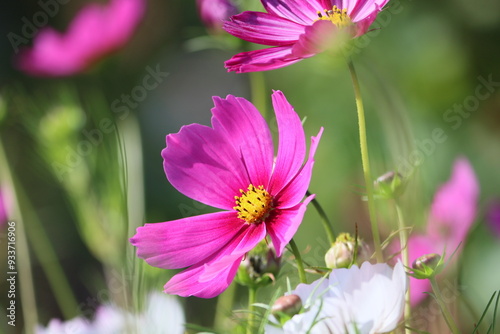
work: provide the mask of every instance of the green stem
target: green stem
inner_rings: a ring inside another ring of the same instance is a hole
[[[300,252],[298,248],[293,239],[291,239],[289,243],[292,249],[293,254],[294,254],[296,262],[299,275],[300,282],[303,283],[307,283],[306,276]]]
[[[30,223],[29,229],[27,229],[30,245],[34,248],[34,253],[38,259],[46,276],[54,296],[65,319],[70,319],[77,315],[78,305],[66,276],[60,264],[59,260],[41,223],[35,215],[30,215],[29,219]],[[19,197],[25,205],[27,212],[34,212],[24,192],[20,192]]]
[[[395,206],[398,220],[398,224],[401,249],[403,264],[406,268],[409,267],[409,257],[407,244],[408,236],[408,232],[406,228],[402,211],[400,206],[397,200],[395,200]],[[410,286],[409,285],[405,295],[405,304],[404,317],[406,325],[410,325],[408,323],[411,316],[410,290]],[[410,328],[406,327],[404,332],[407,334],[411,334]]]
[[[316,199],[315,197],[312,201],[312,203],[315,208],[320,216],[322,223],[327,235],[329,241],[331,245],[335,243],[335,234],[331,225],[331,223],[322,207]],[[306,195],[306,196],[310,196],[312,194],[308,191],[307,190]]]
[[[227,316],[232,309],[237,285],[235,284],[230,284],[228,288],[218,297],[215,311],[214,322],[214,328],[219,331],[224,332],[227,330],[226,325],[227,327],[226,319],[227,321]]]
[[[368,149],[366,130],[366,126],[364,110],[358,78],[352,61],[349,58],[348,65],[353,85],[357,110],[359,131],[360,145],[361,154],[363,171],[368,200],[368,208],[372,232],[374,241],[375,253],[378,262],[383,262],[383,258],[380,237],[376,217],[375,205],[374,201],[372,179],[370,169]]]
[[[249,311],[248,322],[246,330],[247,334],[252,334],[253,332],[254,324],[255,308],[254,303],[255,305],[256,299],[257,287],[249,287],[249,291],[248,306]]]
[[[439,288],[437,283],[435,277],[431,277],[433,278],[429,278],[434,294],[435,294],[435,298],[440,307],[442,313],[449,328],[453,334],[457,334],[460,333],[459,329],[454,321],[452,316],[450,312],[444,302]]]
[[[260,72],[248,72],[249,77],[251,93],[251,99],[256,108],[260,111],[264,118],[267,119],[267,118],[266,89],[264,73]]]
[[[13,245],[17,248],[16,261],[18,264],[16,268],[18,273],[15,280],[19,280],[19,292],[22,305],[22,312],[24,319],[26,333],[32,333],[35,327],[38,322],[38,318],[33,278],[33,274],[31,268],[31,259],[30,259],[28,243],[26,236],[26,230],[17,195],[16,187],[1,140],[0,140],[0,160],[1,164],[0,169],[1,174],[0,179],[4,180],[6,187],[10,190],[13,199],[12,212],[9,218],[14,217],[17,245]]]

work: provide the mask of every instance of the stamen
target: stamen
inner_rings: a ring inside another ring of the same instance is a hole
[[[352,24],[352,22],[350,18],[347,13],[347,9],[340,9],[336,6],[333,6],[333,8],[329,10],[325,9],[324,8],[323,13],[319,11],[317,12],[319,19],[317,20],[326,20],[330,21],[338,27],[341,28],[348,26]]]
[[[263,186],[256,187],[250,184],[247,191],[240,189],[241,197],[235,196],[236,204],[238,205],[233,208],[238,212],[238,218],[245,220],[248,224],[255,223],[259,223],[266,219],[272,209],[272,196],[265,190]]]

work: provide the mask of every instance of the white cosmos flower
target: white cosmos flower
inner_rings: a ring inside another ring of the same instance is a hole
[[[157,292],[149,293],[143,312],[137,313],[132,313],[111,304],[101,306],[97,309],[93,322],[81,317],[75,318],[66,322],[55,319],[51,320],[46,328],[39,326],[35,329],[35,334],[180,334],[184,333],[184,325],[185,321],[183,309],[175,297]]]
[[[403,313],[405,292],[407,288],[407,277],[401,263],[397,263],[394,269],[386,264],[371,264],[365,261],[359,268],[355,265],[348,269],[334,269],[330,274],[329,278],[322,278],[310,284],[300,284],[291,293],[299,296],[304,306],[305,312],[295,315],[280,328],[270,325],[266,326],[266,333],[271,334],[279,333],[292,334],[301,334],[306,333],[317,334],[321,333],[350,334],[366,334],[385,333],[395,329]]]

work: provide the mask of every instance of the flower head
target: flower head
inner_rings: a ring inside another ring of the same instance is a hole
[[[303,166],[306,150],[305,136],[300,119],[281,92],[275,91],[272,98],[278,125],[279,140],[277,156],[274,162],[274,148],[270,129],[257,109],[247,100],[229,95],[226,99],[214,97],[215,106],[212,110],[212,127],[195,124],[182,127],[180,132],[166,136],[167,146],[162,152],[166,176],[172,185],[183,194],[196,200],[224,211],[138,227],[136,235],[129,241],[137,248],[137,255],[153,266],[168,269],[188,268],[172,278],[165,286],[165,292],[182,296],[214,297],[226,289],[233,279],[244,256],[269,234],[277,255],[281,256],[285,247],[294,235],[301,222],[308,203],[313,197],[309,196],[301,203],[310,182],[315,153],[322,131],[316,137],[312,137],[308,159]]]
[[[217,31],[222,29],[223,24],[225,20],[229,19],[230,16],[237,14],[237,8],[231,0],[197,0],[197,4],[199,15],[205,26],[213,31]]]
[[[368,334],[389,332],[395,329],[403,313],[404,299],[407,286],[407,278],[402,264],[398,262],[393,269],[386,264],[372,264],[365,262],[359,267],[355,265],[348,269],[343,268],[332,270],[328,279],[322,278],[310,284],[299,284],[296,290],[290,293],[299,296],[304,306],[304,312],[294,316],[284,324],[283,328],[276,328],[271,324],[267,326],[266,333],[314,334],[319,333],[353,333]]]
[[[425,234],[417,234],[411,235],[408,241],[409,262],[411,263],[423,255],[434,253],[443,255],[444,249],[449,254],[453,254],[465,240],[472,224],[476,216],[477,202],[479,193],[479,185],[473,170],[469,162],[464,158],[460,158],[455,161],[450,180],[440,187],[436,193],[432,203]],[[431,290],[430,282],[426,279],[420,280],[412,277],[410,280],[410,291],[412,304],[417,304],[425,298],[424,292]],[[448,261],[445,257],[444,262]]]
[[[270,70],[287,66],[326,50],[338,39],[339,43],[344,32],[350,37],[357,37],[366,33],[380,11],[389,0],[261,0],[267,12],[259,12],[247,11],[233,17],[224,24],[224,29],[231,34],[244,40],[255,43],[274,47],[241,53],[236,55],[225,63],[227,70],[239,73]]]
[[[103,305],[98,308],[92,321],[82,317],[77,317],[65,322],[53,318],[49,323],[47,327],[38,326],[34,329],[36,334],[99,334],[122,333],[155,334],[180,334],[184,333],[184,313],[180,304],[173,296],[169,296],[158,292],[149,293],[146,303],[146,308],[142,312],[136,313],[132,313],[112,304]]]
[[[129,40],[143,16],[145,9],[145,0],[110,0],[109,4],[105,5],[94,3],[83,8],[72,21],[66,33],[62,34],[51,28],[42,29],[35,38],[33,47],[21,50],[19,56],[16,60],[16,66],[21,70],[31,75],[40,76],[67,76],[76,74],[84,71],[106,55],[120,48]]]

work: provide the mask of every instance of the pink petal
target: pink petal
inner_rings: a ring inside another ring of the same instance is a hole
[[[311,143],[309,157],[306,163],[300,171],[295,177],[275,198],[275,206],[281,209],[287,208],[294,206],[302,200],[309,186],[312,174],[312,170],[314,163],[314,156],[322,134],[323,129],[322,127],[316,137],[311,137]]]
[[[311,57],[328,49],[337,42],[337,37],[339,34],[339,30],[336,25],[333,24],[329,21],[323,20],[315,21],[312,25],[305,28],[305,32],[299,38],[296,44],[292,47],[291,57],[304,58]]]
[[[268,233],[270,236],[276,251],[276,255],[280,257],[285,247],[293,237],[301,223],[308,204],[314,197],[316,195],[311,195],[304,200],[304,202],[299,204],[294,207],[286,209],[276,209],[272,211],[266,223]]]
[[[373,13],[361,20],[357,22],[356,23],[356,29],[354,37],[358,37],[366,33],[371,25],[375,20],[378,13],[378,11]]]
[[[225,100],[218,97],[214,97],[214,102],[215,106],[212,110],[213,115],[212,122],[214,130],[218,132],[224,132],[226,138],[231,138],[230,142],[233,146],[235,151],[240,153],[252,184],[256,186],[262,185],[266,188],[268,184],[273,165],[273,142],[270,130],[265,120],[255,106],[245,99],[236,97],[229,95]]]
[[[304,26],[283,18],[266,13],[247,11],[232,17],[230,21],[225,22],[224,29],[229,33],[237,37],[247,41],[259,44],[275,46],[281,46],[293,44],[304,31]]]
[[[293,178],[297,173],[303,164],[306,151],[305,136],[302,124],[299,117],[284,95],[281,91],[275,91],[272,96],[272,100],[277,119],[279,135],[279,142],[278,151],[276,159],[276,163],[271,180],[269,192],[273,195],[278,194]]]
[[[332,9],[330,8],[325,8],[316,0],[261,0],[267,12],[274,15],[305,25],[309,25],[318,18],[317,12],[326,9]]]
[[[225,62],[225,66],[229,72],[233,71],[237,73],[245,73],[250,72],[271,70],[281,68],[295,63],[301,60],[301,58],[290,58],[291,46],[282,46],[280,47],[276,47],[239,53],[232,57],[232,58]]]
[[[349,3],[347,12],[353,22],[357,22],[362,20],[374,14],[376,15],[383,7],[387,4],[388,0],[348,0]]]
[[[137,234],[129,240],[137,249],[137,256],[143,259],[152,266],[168,269],[184,268],[206,260],[219,253],[223,250],[230,251],[234,244],[243,238],[251,227],[238,218],[236,212],[229,212],[225,211],[197,216],[166,222],[150,224],[137,228]]]
[[[165,293],[178,295],[183,297],[194,296],[201,298],[212,298],[222,293],[232,282],[243,257],[242,255],[239,259],[237,259],[227,267],[219,271],[218,276],[214,279],[200,282],[200,277],[203,273],[205,269],[203,266],[197,267],[192,267],[172,277],[170,281],[165,284],[164,289]]]
[[[227,288],[233,279],[244,254],[256,246],[265,236],[266,232],[266,228],[265,224],[251,224],[247,226],[247,230],[230,243],[230,247],[226,247],[206,262],[205,260],[198,263],[186,270],[176,275],[164,286],[165,292],[182,296],[196,296],[202,298],[212,298],[219,294]]]
[[[246,169],[241,159],[241,153],[234,150],[231,137],[227,137],[225,133],[217,131],[211,128],[197,124],[193,124],[182,127],[179,133],[167,135],[167,147],[161,152],[164,159],[164,168],[168,179],[175,188],[185,195],[205,204],[224,209],[231,210],[235,205],[234,196],[240,195],[239,189],[246,189],[250,182],[247,176]]]
[[[427,229],[428,235],[441,240],[447,243],[449,252],[453,252],[458,247],[459,243],[464,241],[472,224],[476,218],[477,203],[479,192],[479,187],[477,179],[469,162],[464,158],[455,160],[452,175],[449,181],[439,188],[435,195],[431,209]]]

